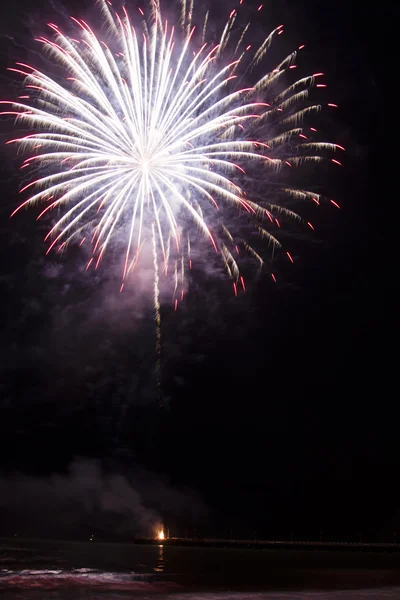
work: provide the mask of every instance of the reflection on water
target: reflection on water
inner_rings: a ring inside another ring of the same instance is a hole
[[[155,572],[159,573],[163,573],[165,569],[164,549],[164,545],[161,543],[158,547],[158,556],[157,565],[154,569]]]

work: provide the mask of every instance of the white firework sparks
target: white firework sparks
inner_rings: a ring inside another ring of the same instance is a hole
[[[316,74],[285,85],[286,75],[295,67],[296,51],[286,57],[271,71],[257,77],[272,41],[283,32],[283,26],[276,27],[254,51],[249,42],[250,25],[237,26],[238,12],[233,9],[216,45],[207,43],[210,14],[206,12],[196,30],[194,0],[181,0],[178,21],[172,24],[164,17],[158,0],[153,0],[132,19],[124,8],[119,15],[109,3],[102,0],[101,5],[108,24],[107,43],[84,21],[73,18],[77,32],[74,38],[65,35],[51,22],[52,38],[40,37],[39,42],[66,74],[65,79],[54,78],[28,65],[19,63],[14,70],[23,75],[27,91],[5,114],[16,114],[18,123],[30,129],[30,133],[12,141],[29,154],[22,166],[42,174],[22,188],[31,194],[14,212],[26,206],[45,203],[39,218],[53,210],[57,216],[47,236],[48,250],[62,249],[73,240],[91,243],[91,257],[86,268],[97,267],[113,241],[123,239],[122,289],[128,276],[139,262],[141,252],[154,248],[155,282],[159,282],[158,262],[162,263],[162,273],[167,272],[169,262],[173,261],[175,308],[182,292],[185,267],[191,268],[190,248],[199,234],[209,239],[211,247],[220,255],[236,294],[240,284],[245,289],[238,262],[240,246],[263,265],[263,257],[244,239],[236,239],[220,208],[231,206],[245,210],[256,231],[276,248],[281,245],[270,228],[278,226],[281,213],[301,219],[274,197],[252,197],[254,176],[266,186],[270,175],[282,168],[296,167],[307,161],[317,161],[340,146],[312,140],[310,127],[305,134],[303,120],[321,107],[308,102],[308,91],[320,80]],[[310,191],[280,186],[279,195],[319,203],[321,197]],[[159,321],[159,300],[156,288],[155,301]],[[187,224],[190,220],[195,224],[189,236]],[[245,87],[242,82],[257,79]]]

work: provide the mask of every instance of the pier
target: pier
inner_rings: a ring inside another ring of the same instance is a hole
[[[135,539],[135,543],[142,544],[177,546],[216,547],[227,548],[252,548],[298,550],[326,550],[355,551],[362,550],[366,551],[385,552],[391,551],[396,552],[400,551],[400,544],[395,542],[384,542],[380,543],[374,542],[364,542],[360,541],[356,542],[333,541],[283,540],[253,539],[215,538],[206,538],[170,537],[166,536],[164,539],[160,539],[152,537]]]

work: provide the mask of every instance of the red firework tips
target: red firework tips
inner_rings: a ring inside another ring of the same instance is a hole
[[[294,263],[294,261],[290,253],[287,251],[286,253],[291,263]]]

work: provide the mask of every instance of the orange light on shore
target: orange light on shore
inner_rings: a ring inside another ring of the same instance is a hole
[[[164,540],[165,538],[164,530],[162,528],[160,531],[159,529],[158,535],[158,539],[160,540]]]

